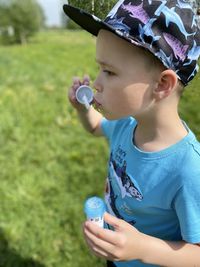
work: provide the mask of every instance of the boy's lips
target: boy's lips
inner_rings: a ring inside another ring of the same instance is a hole
[[[101,108],[102,106],[100,102],[95,98],[94,97],[93,102],[94,104],[97,109]]]

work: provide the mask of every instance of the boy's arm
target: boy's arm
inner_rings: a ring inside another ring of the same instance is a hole
[[[200,267],[200,246],[197,244],[192,244],[182,241],[167,241],[156,238],[150,236],[146,236],[146,247],[146,251],[147,253],[144,252],[143,261],[145,263],[151,263],[162,266],[169,267]]]
[[[112,261],[120,261],[139,260],[144,263],[149,264],[154,264],[159,266],[172,267],[200,267],[200,245],[190,244],[183,241],[176,242],[163,240],[141,233],[134,227],[128,223],[113,216],[105,212],[104,220],[115,229],[114,230],[104,229],[99,227],[92,222],[86,221],[83,227],[86,242],[96,256],[105,258]]]
[[[84,128],[89,132],[95,136],[102,136],[103,134],[101,127],[101,122],[103,118],[103,116],[91,106],[88,110],[84,107],[81,108],[83,109],[77,109],[77,112],[81,122]]]
[[[85,75],[83,81],[81,82],[79,77],[74,77],[73,79],[73,83],[68,93],[68,97],[70,102],[77,112],[81,122],[83,126],[86,130],[87,131],[96,136],[102,136],[103,134],[102,130],[101,129],[101,123],[103,116],[91,106],[89,109],[86,109],[84,105],[80,104],[76,99],[76,90],[82,85],[89,85],[90,81],[89,77]]]

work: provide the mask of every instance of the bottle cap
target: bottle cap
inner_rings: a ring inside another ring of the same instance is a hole
[[[105,208],[105,204],[103,200],[101,198],[97,197],[92,197],[88,199],[87,199],[84,206],[84,210],[87,216],[87,218],[102,217],[106,210]]]
[[[76,98],[79,103],[84,104],[87,109],[90,107],[90,103],[92,102],[93,98],[93,93],[92,89],[89,86],[83,85],[79,87],[76,92]]]

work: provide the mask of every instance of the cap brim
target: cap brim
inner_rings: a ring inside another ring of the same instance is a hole
[[[81,9],[74,7],[70,5],[65,5],[64,4],[63,9],[66,15],[79,25],[84,29],[93,35],[97,36],[99,31],[102,29],[108,30],[114,32],[116,32],[111,27],[100,19],[88,13]]]
[[[107,30],[113,33],[121,38],[126,40],[138,46],[144,47],[142,46],[145,46],[138,41],[138,40],[133,37],[131,38],[127,36],[123,36],[119,31],[97,17],[83,10],[67,4],[66,3],[63,7],[65,14],[80,26],[84,29],[96,37],[101,29]]]
[[[120,33],[120,31],[119,31],[97,17],[83,10],[67,4],[63,6],[64,13],[75,22],[84,29],[90,33],[95,36],[97,36],[100,30],[104,29],[109,31],[113,33],[119,37],[133,44],[142,48],[146,49],[151,52],[148,48],[145,47],[145,44],[142,43],[138,40],[132,36],[127,36]]]

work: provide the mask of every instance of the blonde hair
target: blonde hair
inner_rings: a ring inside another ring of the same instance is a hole
[[[141,53],[145,59],[145,67],[147,70],[148,71],[156,71],[161,72],[167,69],[161,61],[150,52],[147,50],[143,48],[141,49],[142,53]],[[176,90],[179,97],[181,97],[184,91],[185,87],[181,80],[178,78]]]

